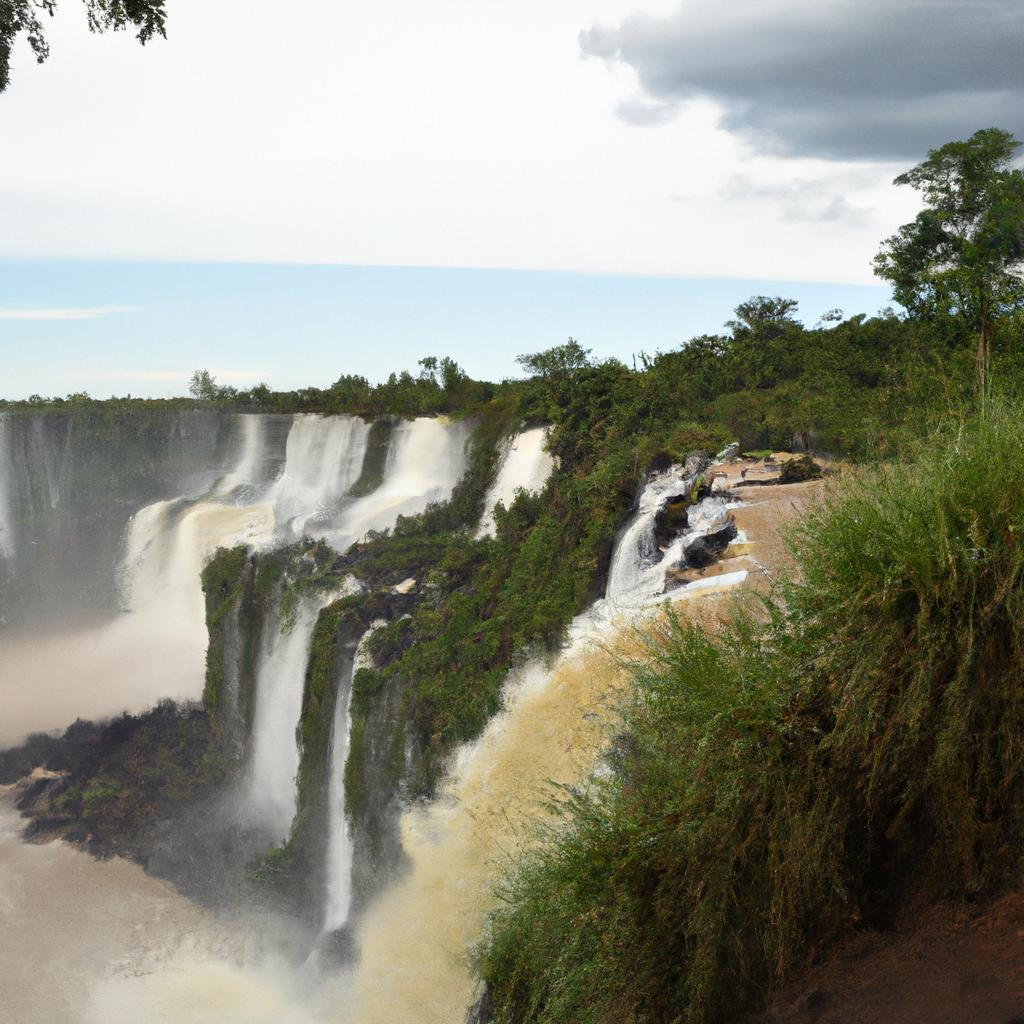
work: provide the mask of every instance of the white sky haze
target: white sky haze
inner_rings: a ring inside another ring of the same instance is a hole
[[[553,269],[630,273],[871,282],[870,258],[880,240],[911,211],[914,199],[889,185],[900,165],[768,158],[719,128],[711,101],[692,101],[669,124],[641,128],[616,115],[617,108],[644,103],[630,66],[582,55],[579,32],[620,20],[640,6],[648,15],[671,14],[678,4],[655,0],[378,0],[371,4],[337,0],[170,0],[167,38],[141,48],[129,34],[90,36],[81,2],[63,0],[50,32],[53,56],[40,68],[21,44],[11,87],[0,100],[6,143],[0,176],[0,256],[304,262]],[[794,204],[794,187],[808,200]],[[735,187],[755,179],[757,190]]]

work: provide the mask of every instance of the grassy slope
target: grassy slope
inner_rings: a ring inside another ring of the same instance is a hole
[[[835,498],[810,514],[794,539],[802,578],[780,594],[769,619],[744,615],[720,638],[678,621],[666,629],[647,664],[640,666],[609,776],[574,794],[560,823],[505,883],[505,903],[481,952],[481,968],[495,999],[500,1022],[738,1021],[756,1012],[777,979],[862,923],[885,923],[911,894],[972,896],[993,891],[1017,877],[1024,805],[1024,703],[1021,689],[1024,555],[1017,540],[1024,525],[1024,414],[1001,406],[986,421],[949,432],[913,461],[853,478]]]

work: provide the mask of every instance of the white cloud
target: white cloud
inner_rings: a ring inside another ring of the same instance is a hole
[[[129,306],[105,306],[99,307],[32,309],[0,309],[0,320],[27,321],[80,321],[100,319],[109,316],[133,312],[139,307]]]
[[[834,220],[826,241],[814,221],[778,218],[778,200],[762,197],[738,207],[719,196],[719,184],[741,174],[762,176],[749,148],[720,127],[721,111],[713,102],[655,95],[628,60],[581,60],[578,31],[596,20],[621,25],[638,3],[662,17],[678,8],[678,0],[526,0],[517,3],[390,0],[360,5],[308,0],[301,18],[283,18],[275,0],[174,0],[166,38],[141,48],[128,33],[93,36],[83,26],[79,4],[60,5],[50,27],[53,57],[40,68],[20,46],[11,87],[3,96],[4,144],[0,204],[0,258],[128,259],[505,268],[872,282],[871,260],[878,243],[917,209],[890,187],[895,167],[873,165],[874,183],[854,203],[866,210],[862,225]],[[804,180],[816,174],[809,161],[796,160],[787,176]],[[670,201],[678,193],[696,197],[690,205]]]

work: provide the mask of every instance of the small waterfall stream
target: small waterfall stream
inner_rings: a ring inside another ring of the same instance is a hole
[[[15,553],[15,527],[12,492],[14,480],[14,471],[8,423],[8,415],[0,413],[0,560],[12,560]]]
[[[605,600],[609,607],[617,610],[640,607],[664,600],[666,574],[668,569],[679,562],[686,549],[695,539],[723,526],[728,520],[728,503],[721,497],[705,497],[687,509],[687,527],[663,551],[659,548],[656,527],[657,515],[667,501],[689,494],[693,489],[700,473],[699,467],[676,467],[652,477],[643,488],[636,511],[623,532],[612,557],[607,582]]]
[[[485,498],[483,515],[476,536],[494,536],[495,531],[494,508],[500,501],[507,509],[515,498],[517,491],[522,489],[532,493],[537,493],[542,490],[555,466],[555,460],[546,449],[548,427],[537,427],[514,435],[503,443],[499,459],[498,473]]]
[[[300,756],[296,732],[301,713],[303,689],[313,632],[320,610],[336,596],[333,592],[301,597],[292,616],[278,614],[278,627],[266,640],[257,669],[256,696],[244,813],[250,823],[262,827],[277,840],[286,839],[295,814],[297,794],[296,781]]]
[[[331,932],[342,928],[348,920],[352,894],[353,843],[345,807],[344,773],[349,749],[352,691],[355,676],[359,669],[370,664],[366,643],[372,631],[385,623],[375,622],[358,642],[349,670],[340,681],[332,729],[330,760],[328,831],[326,854],[324,909],[322,927],[323,932]]]

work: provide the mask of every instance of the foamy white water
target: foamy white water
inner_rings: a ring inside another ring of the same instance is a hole
[[[693,489],[699,474],[678,466],[651,477],[642,491],[636,511],[624,531],[612,557],[604,599],[611,608],[619,610],[663,601],[667,570],[682,560],[688,546],[696,539],[725,525],[728,518],[728,503],[721,497],[707,497],[687,509],[688,526],[663,552],[659,548],[656,535],[656,515],[667,500],[677,495],[686,495]]]
[[[447,500],[465,471],[466,459],[465,447],[470,435],[468,424],[437,418],[420,417],[411,421],[403,421],[394,425],[382,485],[371,494],[357,500],[343,512],[339,525],[324,535],[337,549],[344,549],[373,530],[381,530],[393,527],[399,515],[416,515],[431,503]]]
[[[301,713],[303,691],[313,632],[320,610],[335,595],[325,593],[299,598],[293,619],[281,622],[265,641],[257,670],[255,706],[252,731],[246,815],[250,822],[264,827],[278,840],[287,837],[296,808],[297,792],[297,775],[300,758],[296,732]]]
[[[495,536],[494,508],[500,502],[508,509],[520,489],[536,494],[543,489],[555,465],[554,460],[545,447],[548,435],[548,427],[538,427],[514,435],[503,444],[499,459],[498,473],[485,498],[483,515],[476,536]]]
[[[348,416],[325,417],[313,414],[295,415],[288,437],[284,472],[271,488],[267,499],[273,506],[278,530],[293,538],[299,536],[320,519],[329,516],[359,478],[367,448],[369,425],[364,420]]]

